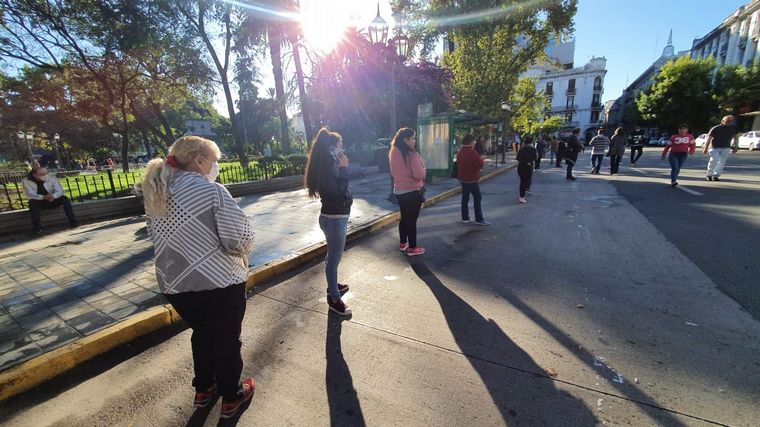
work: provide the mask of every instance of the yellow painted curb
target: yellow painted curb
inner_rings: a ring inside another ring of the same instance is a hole
[[[34,358],[0,373],[0,400],[4,400],[10,397],[25,391],[73,368],[94,357],[151,332],[155,331],[178,321],[180,317],[170,304],[158,306],[132,316],[118,323],[71,343]]]
[[[0,373],[0,401],[16,395],[68,371],[83,363],[112,349],[177,322],[182,319],[170,304],[166,304],[148,309],[90,335],[29,360]],[[246,289],[251,290],[255,284],[264,282],[284,273],[291,271],[326,253],[326,243],[317,243],[301,250],[296,254],[276,260],[255,268],[250,271],[246,284]],[[395,211],[352,230],[347,234],[347,241],[351,242],[376,232],[399,220],[400,216],[399,211]],[[429,207],[460,192],[462,187],[455,187],[431,197],[424,203],[424,207]],[[482,177],[481,181],[489,179],[513,169],[517,166],[515,164],[494,170]]]

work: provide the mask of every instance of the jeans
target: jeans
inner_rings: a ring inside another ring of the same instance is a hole
[[[328,292],[331,299],[335,301],[340,299],[340,294],[338,288],[338,266],[342,257],[345,247],[347,231],[348,218],[330,218],[320,214],[319,221],[320,227],[324,233],[327,243],[327,254],[325,260],[325,272],[328,288]]]
[[[676,153],[670,152],[668,158],[671,168],[671,182],[675,182],[677,179],[681,168],[684,163],[686,158],[688,154],[687,152],[680,152]]]
[[[399,203],[400,210],[399,233],[400,243],[408,243],[410,248],[417,248],[417,221],[422,205],[422,198],[418,191],[413,191],[406,193],[397,195],[397,199]]]
[[[66,196],[62,196],[52,201],[42,200],[37,200],[33,199],[29,200],[29,209],[33,225],[35,231],[41,229],[41,218],[40,209],[53,209],[62,206],[71,226],[77,223],[75,218],[71,202]]]
[[[242,344],[240,340],[241,327],[246,308],[245,283],[239,283],[224,288],[195,292],[187,292],[175,294],[165,294],[165,296],[193,331],[191,341],[195,376],[192,383],[197,391],[205,391],[216,383],[223,398],[228,401],[235,400],[240,386],[240,375],[242,371],[243,363],[240,352]]]
[[[707,168],[707,176],[718,177],[720,176],[724,168],[730,153],[731,148],[711,148],[709,151],[710,159]]]
[[[643,153],[643,146],[639,146],[635,147],[631,147],[631,151],[630,158],[632,164],[637,162]]]
[[[469,197],[471,193],[473,196],[474,202],[475,220],[479,222],[484,220],[483,216],[481,203],[482,197],[478,182],[469,183],[461,182],[460,183],[462,187],[461,208],[461,214],[462,220],[469,220]]]
[[[595,174],[599,172],[603,162],[604,156],[604,154],[593,154],[591,157],[592,166],[592,170]]]
[[[525,198],[526,191],[530,189],[532,182],[532,177],[533,171],[530,166],[525,166],[519,165],[517,170],[520,178],[519,193],[521,198]]]
[[[622,158],[622,156],[615,155],[611,155],[610,158],[610,162],[611,164],[610,169],[610,173],[613,174],[617,174],[619,170],[619,166],[621,162]]]

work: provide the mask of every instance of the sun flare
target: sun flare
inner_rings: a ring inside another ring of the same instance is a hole
[[[352,6],[355,1],[337,0],[313,0],[301,2],[301,21],[305,40],[312,47],[320,53],[328,53],[334,49],[343,36],[345,29],[354,24],[355,19],[352,15]]]

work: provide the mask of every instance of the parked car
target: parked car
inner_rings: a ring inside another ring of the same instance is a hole
[[[760,150],[760,130],[748,132],[740,136],[738,140],[738,148],[743,148],[751,150]]]
[[[666,146],[669,139],[669,137],[651,137],[649,141],[649,145],[652,146]]]
[[[700,134],[695,140],[696,146],[703,149],[707,139],[708,134]]]
[[[374,157],[375,163],[378,167],[379,172],[389,172],[389,161],[388,157],[390,146],[390,138],[381,138],[376,140],[374,152]]]

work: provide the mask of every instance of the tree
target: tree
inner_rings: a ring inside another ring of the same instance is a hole
[[[640,93],[636,101],[636,105],[644,119],[675,134],[681,122],[689,124],[692,130],[696,132],[706,129],[717,110],[717,104],[710,95],[712,87],[711,82],[711,75],[715,62],[712,57],[704,59],[693,60],[689,57],[681,57],[664,65],[656,77],[653,85],[645,91]]]
[[[546,111],[550,109],[550,104],[543,92],[536,91],[536,79],[532,78],[523,78],[518,81],[509,98],[511,125],[515,130],[522,134],[533,134],[537,132],[544,118]]]
[[[760,60],[756,60],[748,66],[736,65],[726,66],[720,67],[717,71],[714,81],[714,97],[718,105],[719,115],[732,114],[736,115],[756,110],[760,107]],[[717,122],[719,118],[715,117],[711,122]]]
[[[515,0],[395,0],[393,4],[394,11],[409,22],[422,17],[432,17],[412,32],[415,37],[422,40],[423,54],[429,53],[433,41],[443,34],[456,47],[452,52],[444,53],[443,65],[452,72],[453,80],[451,89],[455,107],[493,116],[499,116],[501,102],[508,99],[521,74],[532,63],[544,56],[543,52],[550,37],[560,37],[572,30],[572,19],[576,10],[577,0],[553,0],[538,2],[526,2]],[[484,14],[486,10],[493,13]]]

